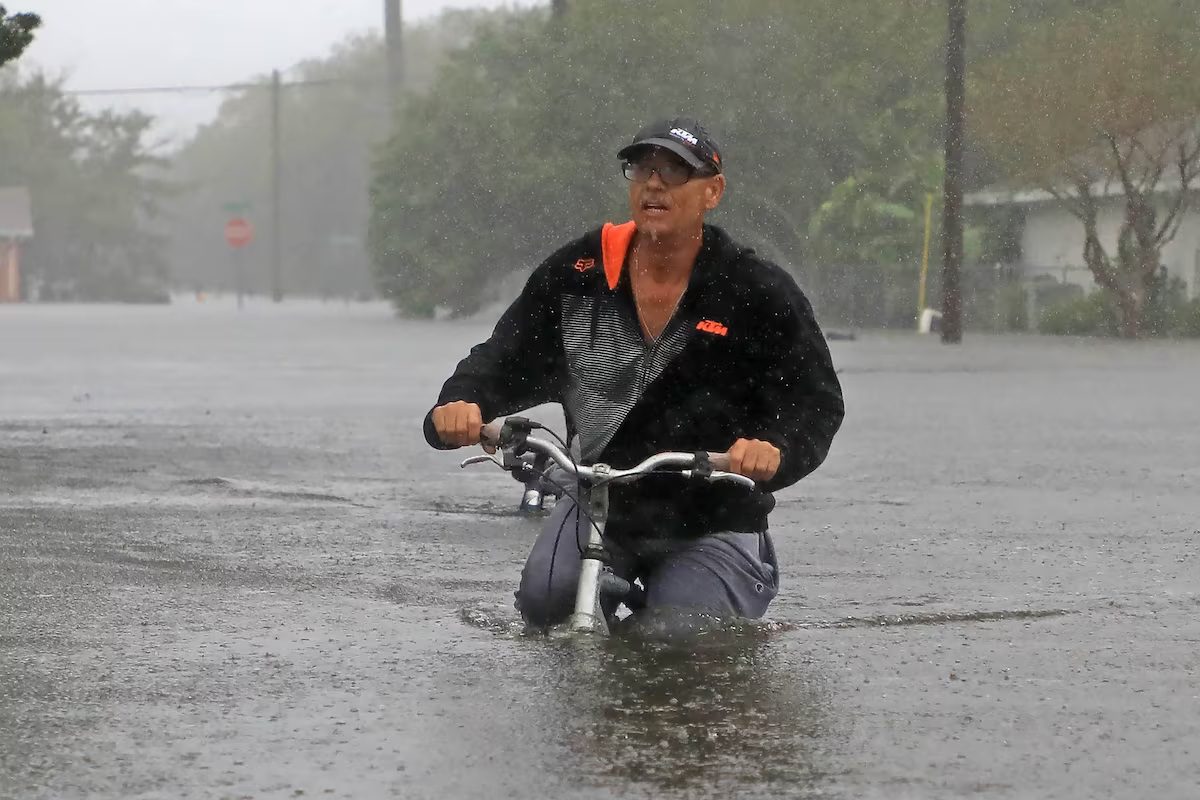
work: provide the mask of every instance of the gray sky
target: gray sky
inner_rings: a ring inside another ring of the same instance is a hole
[[[31,11],[43,16],[43,25],[21,63],[67,76],[67,88],[78,89],[175,85],[204,85],[234,82],[323,55],[350,34],[382,29],[384,3],[380,0],[4,0],[9,12]],[[111,97],[87,99],[87,107],[139,107],[164,119],[157,135],[176,141],[215,112],[222,96],[210,95]],[[448,8],[489,7],[538,4],[542,0],[403,0],[406,22],[426,18]]]

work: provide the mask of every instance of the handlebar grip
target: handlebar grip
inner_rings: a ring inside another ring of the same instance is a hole
[[[712,468],[715,471],[729,472],[731,460],[728,453],[713,453],[711,452],[707,454]]]
[[[500,436],[503,425],[503,420],[495,420],[482,426],[480,432],[480,442],[484,444],[495,445],[499,445]]]

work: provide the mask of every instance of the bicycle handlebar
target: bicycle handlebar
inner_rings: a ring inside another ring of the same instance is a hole
[[[480,442],[485,445],[496,446],[500,446],[500,439],[503,423],[501,420],[495,420],[482,426],[480,433]]]
[[[553,460],[556,465],[572,477],[587,481],[593,485],[635,479],[665,467],[685,467],[676,473],[686,478],[692,477],[692,469],[697,466],[697,453],[669,452],[657,454],[629,469],[616,469],[603,465],[589,466],[579,465],[555,443],[535,437],[524,436],[519,443],[544,454]],[[727,481],[753,489],[755,484],[753,480],[745,476],[729,472],[730,458],[728,453],[707,453],[708,469],[700,476],[711,481]],[[503,421],[494,421],[482,427],[480,435],[481,443],[501,449],[510,443],[502,442]]]

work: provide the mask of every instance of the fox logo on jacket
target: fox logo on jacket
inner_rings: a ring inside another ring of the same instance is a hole
[[[574,269],[580,272],[584,272],[594,267],[596,263],[595,258],[580,258],[574,263]]]

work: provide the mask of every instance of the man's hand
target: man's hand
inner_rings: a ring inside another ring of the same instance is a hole
[[[729,449],[730,462],[730,471],[750,478],[756,481],[766,481],[771,479],[779,469],[781,458],[781,450],[770,443],[762,440],[741,438],[737,440]]]
[[[481,410],[477,404],[461,401],[455,401],[434,408],[432,412],[432,422],[439,437],[444,444],[453,447],[463,447],[479,444],[481,429],[483,425]]]

